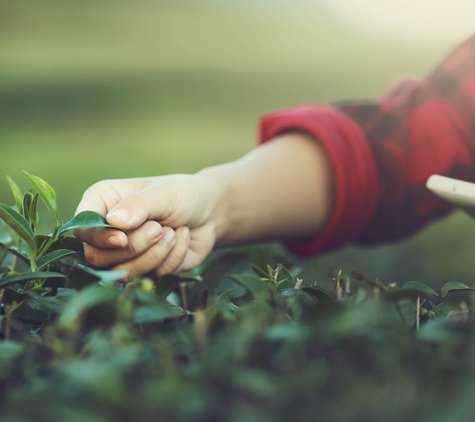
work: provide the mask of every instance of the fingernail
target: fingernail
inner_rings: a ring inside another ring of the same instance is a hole
[[[113,212],[107,215],[107,218],[114,217],[112,218],[117,219],[125,223],[130,219],[130,215],[128,211],[124,209],[120,209],[118,210]]]
[[[190,235],[190,230],[186,227],[184,227],[181,231],[181,237],[185,239],[189,239]]]
[[[117,248],[121,247],[121,244],[119,238],[116,236],[110,236],[107,241],[107,244],[112,247],[117,247]]]
[[[160,236],[162,232],[160,226],[159,226],[156,224],[151,224],[150,227],[147,228],[147,230],[146,234],[148,239],[152,241],[158,239]]]
[[[169,243],[171,243],[175,236],[175,232],[171,229],[165,229],[163,232],[163,238]]]

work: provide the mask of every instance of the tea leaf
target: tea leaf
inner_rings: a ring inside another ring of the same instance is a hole
[[[383,292],[382,297],[388,300],[393,300],[397,301],[403,298],[407,298],[421,296],[425,296],[433,299],[438,297],[438,294],[434,290],[422,283],[411,281],[404,284],[401,289]]]
[[[21,191],[18,185],[14,181],[11,177],[7,176],[6,177],[9,185],[14,197],[15,204],[17,207],[18,212],[21,212],[22,204],[22,198],[23,196]]]
[[[462,290],[475,291],[475,288],[459,282],[449,282],[444,284],[441,290],[441,296],[444,297],[451,291],[460,291]]]
[[[146,306],[138,308],[135,313],[133,318],[135,323],[141,323],[158,322],[162,321],[166,319],[175,318],[182,316],[183,312],[177,309],[173,308],[166,304],[156,304],[152,306]]]
[[[171,274],[167,274],[162,277],[159,280],[156,284],[155,289],[155,293],[162,297],[162,298],[166,298],[172,291],[182,283],[197,282],[202,282],[201,277],[185,277]]]
[[[29,264],[30,264],[30,260],[29,256],[26,252],[19,248],[14,246],[12,246],[8,248],[11,253],[15,255],[26,263]]]
[[[36,241],[35,236],[27,220],[20,214],[7,205],[0,203],[0,218],[4,220],[6,224],[12,228],[27,244],[30,248],[33,253],[36,253],[37,249]]]
[[[452,314],[454,315],[466,312],[473,309],[475,306],[473,303],[468,303],[461,301],[453,300],[448,301],[436,305],[437,311],[441,311],[446,315]]]
[[[56,194],[52,187],[46,182],[40,178],[36,176],[30,174],[25,171],[24,172],[29,179],[32,184],[38,192],[51,214],[53,218],[55,223],[55,227],[59,226],[57,207],[56,198]]]
[[[256,299],[265,298],[269,297],[269,286],[253,274],[240,274],[230,276],[231,279],[241,286],[247,291]]]
[[[39,261],[37,265],[38,265],[38,269],[41,270],[46,267],[52,263],[61,259],[66,256],[70,255],[75,254],[75,251],[68,250],[64,249],[59,249],[54,251],[53,251],[44,255]]]
[[[0,279],[0,289],[8,287],[16,283],[26,281],[38,279],[53,278],[65,278],[62,274],[51,272],[36,272],[18,273],[13,272],[9,273],[4,273]]]
[[[37,204],[39,195],[37,192],[33,197],[33,198],[30,205],[29,214],[30,219],[29,217],[30,224],[33,230],[37,227],[39,220],[39,216],[37,210]]]
[[[318,301],[327,302],[333,302],[333,298],[326,292],[320,288],[308,286],[303,286],[305,287],[301,287],[300,291],[302,291],[309,295],[314,297],[318,299]]]
[[[106,221],[105,217],[98,213],[93,211],[87,210],[89,211],[84,211],[78,214],[69,221],[60,227],[57,233],[58,236],[64,233],[69,230],[81,228],[110,228],[120,230],[127,234],[127,231],[121,228],[115,226],[109,225]]]
[[[256,266],[252,264],[249,264],[249,265],[251,268],[259,277],[264,278],[268,278],[269,276],[270,275]]]

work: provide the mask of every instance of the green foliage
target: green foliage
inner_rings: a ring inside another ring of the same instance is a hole
[[[443,286],[441,295],[450,299],[438,304],[439,294],[423,283],[387,284],[355,272],[339,272],[325,284],[315,283],[305,268],[274,247],[248,247],[217,251],[200,267],[187,274],[167,275],[158,280],[143,278],[124,284],[116,282],[126,274],[89,268],[81,253],[80,243],[61,234],[76,227],[109,227],[99,215],[82,215],[56,227],[52,235],[39,235],[31,221],[32,201],[23,201],[19,213],[4,205],[8,233],[0,233],[3,248],[0,278],[0,420],[75,420],[266,421],[311,420],[340,421],[446,421],[473,412],[475,326],[473,316],[472,287],[452,281]]]

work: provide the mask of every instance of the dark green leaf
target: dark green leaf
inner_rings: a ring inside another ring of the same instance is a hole
[[[26,252],[21,249],[14,246],[12,246],[8,248],[11,253],[15,255],[23,261],[28,264],[30,264],[30,261],[29,256]]]
[[[20,214],[7,205],[0,203],[0,218],[20,236],[27,244],[30,248],[33,253],[36,253],[37,249],[36,241],[35,236],[27,220]]]
[[[62,274],[51,272],[38,272],[16,273],[13,272],[9,273],[4,273],[0,278],[0,289],[8,287],[16,283],[21,282],[38,279],[53,278],[65,278]]]
[[[75,251],[68,250],[64,249],[59,249],[44,255],[39,261],[38,264],[38,269],[41,270],[43,269],[52,263],[65,257],[69,255],[75,254]]]
[[[45,310],[50,311],[58,312],[58,313],[62,312],[65,306],[65,303],[61,301],[56,297],[43,297],[39,295],[27,292],[30,297],[34,302],[34,303],[38,305]]]
[[[413,298],[419,296],[424,296],[433,299],[438,297],[438,294],[434,290],[422,283],[411,281],[404,284],[401,289],[388,291],[382,293],[382,297],[388,300],[399,300],[403,298]]]
[[[38,192],[51,214],[53,218],[55,223],[55,227],[59,226],[57,207],[56,198],[56,194],[52,187],[46,182],[40,178],[36,176],[30,174],[25,171],[24,172],[29,179],[32,184]]]
[[[22,214],[29,223],[30,221],[30,210],[31,206],[34,196],[30,189],[29,191],[26,191],[23,197],[21,211],[22,209]]]
[[[268,278],[269,276],[270,275],[256,266],[252,264],[249,264],[251,268],[259,277],[264,278]]]
[[[156,283],[155,288],[155,293],[162,297],[162,298],[166,298],[172,291],[182,283],[198,282],[202,282],[201,277],[187,277],[170,274],[162,276]]]
[[[325,302],[329,302],[333,301],[333,299],[330,294],[325,291],[324,290],[317,287],[305,286],[300,289],[300,290],[311,296],[315,297],[320,301]]]
[[[65,307],[61,315],[59,323],[60,327],[68,329],[73,328],[82,315],[85,311],[94,307],[108,302],[112,302],[116,300],[118,295],[118,290],[106,288],[98,285],[91,285],[78,292]]]
[[[15,309],[15,310],[12,314],[15,318],[20,320],[25,323],[30,324],[34,324],[41,325],[45,323],[50,317],[48,313],[42,310],[29,308],[27,304],[26,306],[21,306]]]
[[[2,302],[5,304],[10,304],[14,301],[18,302],[19,303],[26,298],[27,298],[26,293],[18,291],[13,288],[9,287],[5,289],[4,290]]]
[[[263,298],[263,297],[268,298],[269,296],[269,285],[261,280],[256,275],[252,274],[240,274],[230,276],[231,279],[241,286],[246,290],[256,299]]]
[[[474,309],[475,304],[462,301],[454,300],[443,302],[436,306],[437,311],[442,311],[445,315],[454,314],[459,314]]]
[[[22,206],[22,198],[23,196],[21,191],[19,187],[16,183],[11,177],[7,176],[6,177],[9,185],[14,197],[15,204],[17,208],[18,212],[22,213],[21,212]]]
[[[452,282],[454,281],[444,284],[441,290],[441,296],[444,297],[451,291],[460,291],[462,290],[475,291],[475,288],[459,282]]]
[[[138,308],[135,313],[133,319],[135,323],[141,323],[158,322],[162,321],[166,319],[181,317],[183,313],[180,309],[172,308],[165,304],[161,305],[146,306]]]
[[[37,210],[37,204],[39,195],[37,192],[33,197],[33,198],[30,204],[29,212],[29,216],[30,226],[31,226],[33,230],[37,227],[39,220],[39,216]]]
[[[107,224],[105,217],[98,213],[93,211],[83,211],[75,216],[69,221],[60,227],[57,233],[58,236],[64,233],[69,230],[81,228],[110,228],[120,230],[127,234],[127,231],[121,228]]]
[[[67,278],[71,283],[71,286],[78,290],[80,290],[92,283],[100,282],[104,287],[113,287],[118,280],[127,275],[127,271],[116,271],[96,270],[80,263],[68,256],[66,257],[64,263],[69,266]]]

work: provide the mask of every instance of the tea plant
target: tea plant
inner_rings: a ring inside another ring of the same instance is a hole
[[[123,274],[89,268],[81,255],[81,244],[63,233],[77,227],[109,227],[97,213],[79,214],[64,225],[58,222],[54,191],[43,181],[29,174],[34,188],[23,194],[10,179],[16,200],[16,207],[0,206],[9,234],[2,232],[2,270],[0,281],[2,291],[0,357],[0,417],[1,421],[113,421],[150,420],[189,421],[337,421],[402,421],[439,422],[464,419],[475,411],[471,394],[475,383],[475,327],[473,316],[472,286],[452,281],[443,285],[440,295],[430,287],[414,281],[398,284],[369,278],[357,272],[336,272],[334,277],[323,275],[318,282],[311,278],[310,264],[292,260],[277,246],[244,247],[217,251],[200,267],[187,274],[164,276],[157,281],[142,277],[124,285],[116,282]],[[51,235],[37,235],[37,198],[42,198],[53,217],[54,229]]]
[[[69,256],[76,256],[80,245],[72,239],[64,236],[70,230],[80,228],[108,228],[121,229],[107,224],[103,216],[93,211],[83,211],[64,224],[59,221],[55,191],[48,183],[37,176],[24,172],[33,186],[23,194],[15,182],[9,176],[7,179],[13,194],[16,206],[9,206],[0,202],[0,219],[9,227],[10,232],[3,231],[0,235],[0,244],[3,248],[0,258],[0,287],[3,299],[2,304],[8,307],[8,313],[13,311],[30,300],[33,294],[45,294],[48,290],[44,284],[50,279],[64,279],[64,275],[50,270],[51,266]],[[43,201],[54,222],[53,232],[47,235],[35,233],[39,222],[39,214],[37,208],[39,197]],[[11,286],[21,283],[21,289],[11,289]],[[7,301],[11,296],[21,300]],[[69,245],[77,250],[68,249]]]

